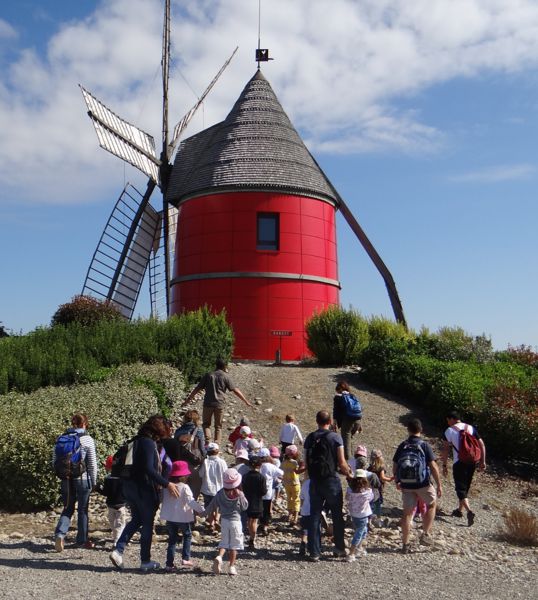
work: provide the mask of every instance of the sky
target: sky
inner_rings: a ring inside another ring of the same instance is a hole
[[[497,349],[523,344],[538,347],[538,321],[534,315],[537,295],[538,217],[538,2],[529,0],[261,0],[261,43],[274,59],[261,67],[296,129],[357,218],[394,276],[408,323],[413,329],[460,326],[473,335],[486,334]],[[80,293],[93,252],[113,205],[127,181],[144,190],[146,177],[99,147],[77,84],[82,84],[119,115],[152,134],[160,145],[162,0],[4,0],[0,10],[0,323],[17,334],[48,324],[58,306]],[[258,42],[258,0],[173,0],[170,124],[180,121],[237,45],[238,53],[190,124],[187,137],[223,119],[255,71],[254,52]],[[339,264],[342,305],[369,315],[393,316],[383,281],[342,217],[338,217]],[[149,314],[148,293],[144,288],[137,314]]]

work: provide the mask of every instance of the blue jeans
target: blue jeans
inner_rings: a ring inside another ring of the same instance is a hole
[[[63,505],[63,510],[61,514],[55,530],[55,537],[65,537],[69,529],[71,521],[75,508],[75,504],[78,504],[77,534],[76,541],[77,544],[82,544],[86,542],[88,538],[88,510],[91,485],[89,478],[84,474],[81,478],[73,480],[62,480],[61,485],[61,493]]]
[[[153,488],[149,486],[140,485],[133,481],[123,481],[123,491],[126,502],[130,509],[132,518],[125,527],[116,545],[116,550],[122,555],[132,536],[140,530],[140,554],[141,562],[148,562],[151,558],[151,549],[154,520],[158,505],[158,499]]]
[[[189,560],[190,558],[192,534],[191,527],[191,523],[182,523],[167,521],[166,524],[168,530],[169,536],[166,560],[166,566],[173,566],[178,538],[178,532],[182,531],[183,535],[182,558],[184,560]]]
[[[336,548],[341,551],[345,551],[344,530],[345,527],[343,515],[343,494],[340,479],[338,475],[334,475],[323,480],[317,480],[311,479],[310,486],[310,504],[311,508],[308,535],[308,551],[311,556],[320,556],[321,552],[321,542],[319,533],[321,516],[322,509],[330,510],[332,516],[333,526],[333,534]]]
[[[368,531],[368,517],[360,518],[352,517],[352,521],[355,528],[355,532],[352,539],[352,545],[356,547],[366,538]]]

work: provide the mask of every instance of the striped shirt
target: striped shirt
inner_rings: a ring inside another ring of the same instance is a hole
[[[77,428],[78,429],[70,429],[67,431],[71,432],[75,431],[80,434],[81,460],[85,462],[86,468],[86,472],[80,477],[85,477],[89,478],[92,488],[96,487],[98,470],[95,443],[93,438],[82,429]],[[52,465],[54,466],[56,459],[56,452],[54,446],[52,456]]]

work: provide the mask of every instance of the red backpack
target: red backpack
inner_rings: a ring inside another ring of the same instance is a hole
[[[465,464],[475,464],[480,462],[482,454],[481,446],[477,437],[473,433],[472,427],[464,423],[464,427],[460,429],[453,425],[453,429],[459,433],[459,450],[457,447],[456,449],[458,453],[458,460]]]

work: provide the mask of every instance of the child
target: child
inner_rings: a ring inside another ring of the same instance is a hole
[[[160,518],[166,521],[169,536],[166,560],[166,572],[172,572],[176,570],[174,563],[178,533],[181,529],[183,535],[182,558],[181,567],[192,567],[193,563],[190,558],[192,532],[191,525],[194,520],[194,511],[202,513],[204,509],[199,503],[195,501],[190,487],[186,483],[191,473],[187,461],[174,461],[170,472],[169,481],[175,484],[179,491],[179,496],[175,499],[166,488],[164,490]]]
[[[246,512],[249,537],[249,541],[248,545],[250,549],[255,549],[255,545],[258,521],[262,517],[263,511],[263,497],[267,491],[267,483],[265,477],[260,474],[261,458],[256,455],[251,455],[249,460],[250,470],[243,478],[242,482],[243,491],[248,502],[248,508]]]
[[[250,469],[249,462],[249,456],[248,452],[244,449],[239,449],[235,454],[236,462],[234,467],[241,475],[243,477],[248,473]]]
[[[284,459],[281,466],[284,474],[282,479],[286,493],[289,522],[291,525],[295,525],[297,521],[297,517],[300,506],[300,485],[299,474],[304,470],[303,466],[298,461],[298,447],[292,444],[286,447]]]
[[[352,519],[355,530],[352,540],[349,553],[346,557],[347,562],[352,562],[356,560],[357,553],[366,554],[366,550],[361,550],[361,546],[367,535],[369,517],[372,513],[370,503],[373,499],[373,494],[368,481],[367,472],[363,469],[357,469],[354,474],[353,478],[348,479],[349,487],[346,492],[346,498],[348,505],[348,510]]]
[[[271,510],[274,493],[274,483],[283,476],[283,471],[274,465],[273,460],[270,456],[270,451],[266,448],[260,448],[259,455],[263,461],[259,472],[266,478],[267,486],[267,491],[263,498],[263,512],[261,520],[261,533],[266,536],[268,532],[268,526],[271,520]]]
[[[234,453],[241,449],[248,450],[249,446],[249,441],[252,437],[252,433],[250,427],[246,426],[242,426],[240,429],[240,437],[235,441],[234,446]]]
[[[250,425],[249,421],[246,417],[242,417],[239,424],[232,432],[229,436],[229,442],[234,446],[236,441],[241,437],[240,431],[241,427]],[[250,434],[250,437],[252,437],[252,434]]]
[[[295,418],[293,414],[288,414],[285,418],[286,423],[282,426],[280,432],[281,454],[282,459],[286,448],[286,447],[295,443],[295,438],[298,439],[300,444],[303,445],[303,437],[298,427],[295,423]]]
[[[381,450],[373,449],[370,456],[370,464],[367,470],[372,473],[375,473],[379,479],[380,483],[380,487],[377,494],[374,488],[374,500],[371,504],[373,514],[379,518],[381,515],[381,509],[383,502],[383,492],[385,483],[393,481],[395,477],[388,477],[386,474],[386,470],[383,456]]]
[[[299,556],[306,556],[309,526],[310,526],[310,479],[306,478],[301,484],[300,499],[301,504],[300,513],[301,541],[300,543]],[[321,536],[321,522],[318,535]]]
[[[238,574],[235,565],[238,550],[243,550],[243,534],[241,520],[241,512],[247,510],[248,502],[240,488],[242,477],[234,468],[228,468],[223,475],[223,488],[216,494],[206,511],[207,515],[219,509],[221,516],[221,540],[217,557],[214,559],[213,570],[214,574],[221,574],[223,558],[227,548],[229,551],[229,574],[233,576]]]
[[[208,507],[210,503],[216,494],[223,486],[223,474],[227,468],[227,464],[223,459],[219,457],[219,444],[212,442],[207,445],[207,456],[202,464],[199,473],[202,481],[201,490],[204,500],[204,507]],[[214,526],[213,520],[208,520],[207,525],[212,530]]]
[[[278,479],[273,482],[273,487],[274,491],[272,504],[276,507],[281,493],[283,489],[282,480]],[[269,449],[270,456],[274,465],[278,468],[282,467],[281,466],[280,453],[279,449],[275,446],[271,446]]]
[[[125,503],[122,486],[122,481],[112,470],[113,456],[109,455],[105,462],[105,468],[108,474],[105,478],[103,485],[100,491],[106,498],[106,502],[108,515],[108,519],[112,532],[113,545],[115,546],[125,526],[127,518]]]
[[[366,463],[368,454],[367,449],[364,445],[359,445],[356,449],[353,457],[352,457],[347,461],[353,473],[357,468],[365,468]],[[361,458],[365,459],[363,461],[357,460]],[[358,462],[364,466],[359,466]]]

